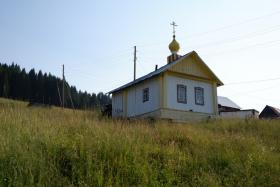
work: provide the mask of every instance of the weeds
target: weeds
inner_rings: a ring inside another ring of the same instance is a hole
[[[256,120],[215,120],[194,124],[171,124],[165,121],[143,120],[137,121],[102,119],[98,119],[98,114],[94,112],[63,110],[54,107],[50,109],[26,107],[26,103],[0,99],[0,186],[280,186],[280,122],[275,120],[268,121]]]

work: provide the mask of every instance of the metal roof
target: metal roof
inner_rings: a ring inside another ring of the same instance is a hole
[[[185,58],[191,55],[192,54],[196,54],[202,62],[209,70],[220,83],[220,85],[224,85],[223,84],[218,78],[211,70],[203,61],[197,54],[195,51],[192,51],[182,56],[178,59],[170,63],[165,65],[154,71],[146,75],[139,78],[124,85],[113,90],[107,93],[110,94],[116,92],[131,86],[139,83],[145,80],[156,76],[166,71],[172,66],[177,63],[184,58]]]
[[[233,101],[226,97],[220,96],[218,96],[218,104],[222,106],[230,107],[232,108],[241,109],[241,107],[240,107],[235,103]]]
[[[275,107],[269,106],[268,105],[265,107],[271,108],[275,113],[276,114],[280,117],[280,109],[279,109]]]
[[[107,93],[109,93],[110,94],[118,91],[133,85],[143,81],[145,80],[153,77],[160,74],[161,73],[165,71],[174,64],[178,62],[182,57],[185,57],[189,55],[193,52],[195,52],[193,51],[189,53],[188,53],[185,55],[181,57],[177,60],[168,64],[167,64],[152,72],[135,80],[136,81],[132,81],[124,85],[113,90]]]

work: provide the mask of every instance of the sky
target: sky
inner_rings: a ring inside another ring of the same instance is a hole
[[[162,66],[167,63],[166,58],[170,54],[168,46],[172,39],[172,28],[170,24],[174,20],[178,25],[176,32],[176,38],[181,47],[179,53],[183,55],[193,50],[197,52],[206,63],[222,81],[225,85],[218,88],[218,95],[228,97],[244,109],[256,109],[260,111],[267,105],[274,106],[280,108],[280,6],[280,0],[237,0],[233,1],[225,0],[176,0],[170,1],[164,0],[142,1],[124,0],[104,0],[100,1],[88,0],[0,0],[0,62],[9,64],[13,62],[28,70],[32,68],[56,75],[61,77],[62,65],[64,63],[66,80],[79,89],[92,93],[107,92],[132,80],[133,76],[133,46],[137,46],[137,78],[154,70],[155,65]]]

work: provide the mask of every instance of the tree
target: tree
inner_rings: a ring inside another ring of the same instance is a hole
[[[10,65],[0,63],[0,97],[11,98],[21,100],[27,100],[31,102],[45,103],[46,104],[59,106],[61,105],[59,96],[59,92],[61,92],[61,87],[58,85],[62,85],[62,81],[61,79],[50,74],[43,73],[40,69],[37,75],[35,69],[32,69],[27,73],[25,69],[21,69],[19,65],[13,63]],[[86,109],[92,109],[97,107],[102,106],[111,102],[111,98],[101,92],[97,95],[94,93],[91,94],[86,92],[78,91],[75,86],[71,86],[65,81],[66,88],[65,86],[65,107],[72,107],[71,101],[69,95],[70,93],[75,108]]]

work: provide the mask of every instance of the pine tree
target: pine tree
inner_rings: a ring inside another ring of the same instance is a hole
[[[60,101],[58,93],[58,86],[61,93],[61,89],[62,81],[61,79],[50,74],[43,73],[40,69],[37,75],[35,69],[32,69],[27,73],[23,67],[22,71],[19,65],[13,63],[10,65],[0,63],[0,97],[12,98],[14,99],[25,100],[31,102],[45,103],[46,104],[60,106]],[[69,95],[70,94],[75,108],[86,109],[90,109],[102,106],[111,102],[111,98],[107,96],[101,92],[96,95],[95,93],[90,94],[86,92],[78,91],[75,86],[70,86],[66,81],[65,93],[66,107],[72,107],[71,101]]]

